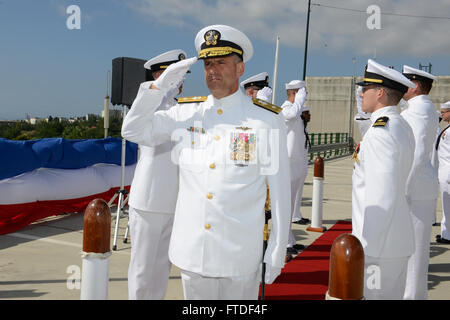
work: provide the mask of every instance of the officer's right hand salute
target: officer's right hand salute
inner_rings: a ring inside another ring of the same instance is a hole
[[[164,91],[168,96],[173,91],[178,92],[179,87],[185,79],[185,76],[191,66],[197,61],[197,57],[193,57],[188,59],[182,60],[176,63],[171,64],[159,78],[151,85],[150,89],[158,89]]]
[[[295,96],[295,98],[294,102],[301,108],[304,104],[306,100],[306,89],[307,88],[303,87],[299,89]]]

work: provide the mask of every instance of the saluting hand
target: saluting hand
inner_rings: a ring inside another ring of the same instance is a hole
[[[263,100],[270,103],[272,98],[272,89],[268,87],[264,87],[264,88],[258,91],[257,94],[256,98],[262,100]]]
[[[300,89],[298,89],[300,90],[296,93],[294,102],[301,108],[304,104],[306,100],[306,88],[304,87]]]
[[[161,90],[166,92],[166,95],[170,95],[170,92],[178,92],[179,87],[185,79],[185,75],[191,66],[197,61],[197,57],[187,59],[171,64],[152,85],[150,89],[156,89]]]

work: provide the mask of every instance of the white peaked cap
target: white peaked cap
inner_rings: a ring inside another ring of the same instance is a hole
[[[413,80],[432,81],[436,81],[437,79],[438,78],[430,73],[404,65],[403,68],[403,75],[405,75],[408,79]]]
[[[154,71],[162,69],[166,69],[170,64],[186,59],[186,54],[183,50],[179,49],[175,49],[161,54],[149,60],[144,64],[144,68]]]
[[[210,25],[200,30],[197,34],[195,40],[195,47],[198,53],[198,58],[201,59],[222,56],[227,56],[235,53],[242,57],[244,63],[250,60],[253,55],[253,47],[251,42],[247,36],[242,32],[232,27],[225,25]]]
[[[263,87],[268,86],[268,82],[269,76],[267,72],[263,72],[256,75],[252,76],[245,80],[240,83],[240,84],[242,87],[255,85]]]
[[[405,93],[408,88],[414,88],[417,86],[408,79],[401,73],[393,69],[380,64],[371,59],[369,59],[364,75],[363,81],[356,84],[363,86],[378,84],[382,86],[398,90]]]
[[[443,105],[442,103],[440,109],[450,109],[450,101],[445,102]]]
[[[286,88],[286,90],[293,89],[298,89],[302,88],[306,86],[306,83],[304,81],[298,80],[293,80],[288,83],[285,84]]]

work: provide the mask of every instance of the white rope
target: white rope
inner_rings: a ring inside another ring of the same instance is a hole
[[[111,251],[104,253],[93,253],[81,251],[81,258],[84,259],[106,259],[110,257],[112,253],[112,251]]]

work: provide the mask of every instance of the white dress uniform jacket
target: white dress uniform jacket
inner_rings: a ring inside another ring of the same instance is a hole
[[[171,140],[167,142],[153,147],[139,145],[139,156],[130,190],[129,206],[144,211],[174,214],[178,191],[178,167],[171,159],[171,152],[174,144]],[[169,103],[162,106],[157,110],[166,110],[175,105],[177,100],[174,100]]]
[[[437,155],[439,163],[439,179],[441,190],[443,213],[443,217],[441,223],[441,236],[445,239],[450,240],[450,130],[449,126],[444,129],[444,132],[440,135],[438,148]]]
[[[406,120],[413,130],[415,141],[415,146],[414,159],[410,175],[407,186],[407,195],[413,200],[435,200],[438,196],[437,170],[432,166],[432,155],[439,123],[438,115],[435,108],[428,95],[420,95],[408,100],[409,107],[402,112],[401,116]]]
[[[371,124],[381,117],[388,117],[386,125],[377,127],[373,126],[369,128],[360,144],[357,160],[354,166],[353,176],[352,207],[352,216],[353,234],[361,241],[365,255],[377,258],[394,258],[410,256],[414,251],[414,234],[411,216],[405,193],[406,183],[412,164],[414,153],[414,138],[411,128],[399,114],[395,105],[379,109],[371,114]]]
[[[300,106],[287,100],[281,105],[283,115],[286,123],[287,139],[287,149],[290,162],[291,176],[291,180],[295,180],[306,175],[308,166],[308,153],[306,148],[305,150],[305,145],[306,139],[304,131],[304,124],[301,118],[301,113]]]
[[[266,181],[269,186],[273,226],[264,259],[270,266],[283,268],[290,223],[290,207],[289,166],[286,147],[286,135],[283,117],[253,104],[251,99],[239,90],[233,94],[222,99],[216,99],[211,95],[203,102],[178,105],[166,111],[153,112],[164,102],[164,92],[148,89],[149,85],[144,83],[141,87],[130,111],[124,120],[121,134],[128,140],[144,145],[153,146],[170,140],[181,141],[176,145],[178,154],[173,157],[179,164],[180,185],[169,251],[170,261],[181,269],[212,277],[230,277],[250,274],[257,271],[262,261],[264,210],[266,195]]]

